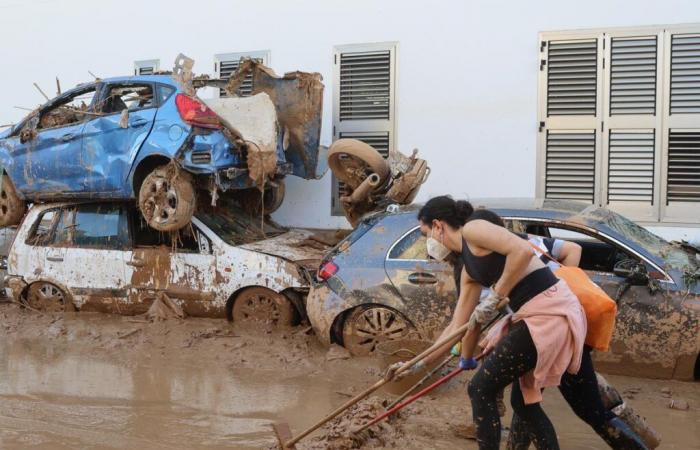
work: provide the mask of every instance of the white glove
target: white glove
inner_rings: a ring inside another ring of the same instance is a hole
[[[468,322],[468,329],[473,329],[477,323],[482,325],[488,323],[497,317],[499,313],[497,307],[501,300],[505,298],[499,295],[491,288],[487,297],[482,300],[475,308]]]
[[[407,362],[398,362],[393,364],[388,367],[386,373],[384,377],[387,380],[392,381],[390,380],[396,381],[400,380],[407,376],[415,374],[425,370],[426,366],[423,360],[418,362],[409,368],[397,374],[397,373]]]

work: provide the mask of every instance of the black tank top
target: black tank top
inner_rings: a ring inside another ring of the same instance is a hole
[[[480,257],[474,255],[469,249],[466,241],[462,239],[462,248],[461,259],[464,264],[464,268],[471,278],[483,286],[490,287],[500,278],[504,270],[506,257],[496,252]],[[532,272],[524,277],[516,284],[508,295],[510,301],[509,305],[513,311],[516,311],[526,302],[540,293],[555,285],[559,280],[548,267],[543,267]]]

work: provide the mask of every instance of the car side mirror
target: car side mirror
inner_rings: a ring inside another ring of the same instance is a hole
[[[635,262],[632,264],[626,264],[616,265],[613,272],[617,276],[626,279],[629,284],[634,285],[645,285],[648,283],[649,279],[646,267],[643,263]]]

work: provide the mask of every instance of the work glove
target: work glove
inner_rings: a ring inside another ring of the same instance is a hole
[[[404,377],[416,374],[426,369],[426,365],[424,361],[420,361],[402,372],[397,374],[397,372],[407,363],[403,362],[398,362],[393,364],[388,367],[384,377],[385,380],[390,381],[397,381],[403,379]]]
[[[475,357],[466,358],[462,356],[460,356],[458,367],[463,370],[472,370],[476,368],[478,364],[478,362]]]
[[[473,329],[477,323],[482,325],[488,323],[497,317],[499,313],[497,307],[500,301],[504,299],[505,297],[499,295],[491,288],[487,297],[482,300],[475,308],[468,322],[468,328]]]
[[[461,354],[461,342],[458,342],[452,347],[450,351],[451,355],[456,356],[460,356]]]

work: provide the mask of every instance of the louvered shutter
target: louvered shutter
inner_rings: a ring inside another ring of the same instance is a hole
[[[135,61],[134,66],[134,75],[152,75],[159,70],[159,64],[160,64],[158,59],[151,60],[147,60]]]
[[[655,36],[642,38],[615,38],[611,39],[610,78],[610,114],[654,114],[656,109],[656,74],[657,40]]]
[[[215,72],[217,78],[226,80],[238,69],[241,58],[250,58],[265,65],[269,65],[269,52],[265,51],[257,51],[253,52],[231,53],[215,55]],[[252,74],[248,74],[244,79],[236,93],[236,95],[243,97],[252,95],[253,85]],[[219,96],[222,97],[226,96],[224,89],[219,89]]]
[[[700,114],[700,34],[690,34],[688,35],[673,35],[671,45],[671,63],[670,114]]]
[[[540,51],[539,101],[538,176],[537,197],[577,200],[592,203],[598,200],[600,144],[599,123],[600,119],[601,63],[602,35],[595,33],[569,33],[565,35],[544,32],[541,36]]]
[[[335,48],[334,57],[334,80],[333,139],[344,138],[353,138],[361,140],[374,147],[385,157],[395,148],[395,122],[394,118],[396,66],[396,43],[381,43],[375,44],[340,46]],[[341,216],[343,212],[338,197],[344,194],[345,187],[334,178],[333,183],[332,214]]]
[[[608,201],[627,201],[652,203],[654,195],[655,151],[655,132],[651,131],[611,131],[609,141],[608,176]]]
[[[700,131],[692,132],[677,131],[671,130],[669,137],[667,188],[667,200],[670,202],[678,201],[689,202],[700,202]]]

